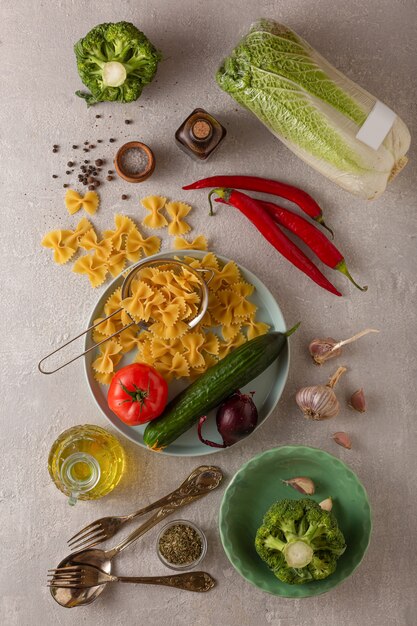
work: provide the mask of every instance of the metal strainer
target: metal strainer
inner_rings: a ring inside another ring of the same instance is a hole
[[[139,273],[145,268],[163,266],[176,273],[180,272],[183,268],[195,275],[198,280],[198,284],[196,290],[200,298],[200,306],[197,315],[187,323],[190,329],[195,327],[199,323],[206,313],[208,305],[208,290],[207,286],[213,278],[214,274],[213,270],[202,268],[194,268],[183,262],[168,257],[154,260],[143,260],[132,266],[128,271],[122,284],[121,293],[121,299],[128,298],[131,294],[131,288],[132,282]],[[60,370],[123,331],[132,326],[136,325],[143,330],[147,330],[148,326],[147,323],[134,321],[130,314],[126,311],[132,321],[108,337],[90,347],[86,350],[53,370],[47,370],[43,369],[43,363],[52,356],[105,322],[110,318],[122,311],[123,307],[120,308],[98,322],[92,325],[81,333],[68,341],[61,346],[44,357],[38,364],[39,371],[44,374],[51,374]],[[204,274],[210,274],[208,280],[203,279]]]

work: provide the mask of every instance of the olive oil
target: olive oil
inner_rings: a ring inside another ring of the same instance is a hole
[[[101,498],[111,492],[118,484],[124,471],[125,457],[123,449],[117,438],[99,426],[88,425],[73,427],[63,432],[52,445],[48,460],[48,467],[51,477],[55,484],[69,499],[69,504],[75,504],[77,500],[92,500]]]

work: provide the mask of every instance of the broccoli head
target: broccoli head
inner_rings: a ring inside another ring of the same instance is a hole
[[[314,501],[307,499],[298,500],[282,500],[272,505],[265,515],[262,526],[258,529],[255,540],[255,547],[259,555],[281,581],[290,584],[301,584],[314,580],[320,580],[327,577],[335,571],[338,558],[342,555],[346,548],[344,536],[338,527],[337,521],[333,513],[324,510]]]
[[[88,106],[101,101],[111,101],[130,102],[138,99],[144,86],[152,81],[157,69],[161,56],[145,35],[132,24],[127,22],[99,24],[95,27],[84,37],[75,44],[74,49],[77,61],[77,68],[82,81],[91,93],[77,91],[76,94],[86,100]]]

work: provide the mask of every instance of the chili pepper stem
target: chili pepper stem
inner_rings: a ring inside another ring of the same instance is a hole
[[[231,192],[231,190],[226,188],[215,188],[209,193],[208,198],[210,209],[209,214],[210,216],[214,216],[215,214],[213,210],[212,199],[213,194],[216,194],[227,202]]]
[[[368,286],[364,286],[362,287],[358,284],[356,282],[351,275],[346,265],[345,259],[341,261],[341,262],[336,265],[335,269],[339,271],[343,274],[360,290],[364,292],[368,290]]]
[[[331,228],[327,226],[322,215],[319,216],[313,219],[326,229],[326,230],[330,232],[332,240],[333,238],[334,240],[334,233]]]

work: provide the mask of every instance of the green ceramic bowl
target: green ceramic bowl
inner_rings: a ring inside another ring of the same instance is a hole
[[[278,596],[297,598],[322,594],[334,588],[352,574],[362,560],[369,544],[372,524],[370,507],[366,491],[355,474],[340,460],[321,450],[303,446],[284,446],[261,453],[250,460],[237,472],[228,486],[222,501],[219,518],[220,535],[225,552],[235,569],[248,581],[262,590]],[[329,496],[334,498],[333,509],[346,540],[347,549],[338,561],[337,571],[326,579],[299,585],[289,585],[278,580],[257,554],[254,547],[255,535],[266,511],[276,501],[284,498],[297,499],[304,497],[281,481],[297,476],[308,476],[315,482],[316,492],[312,498],[318,502]]]

